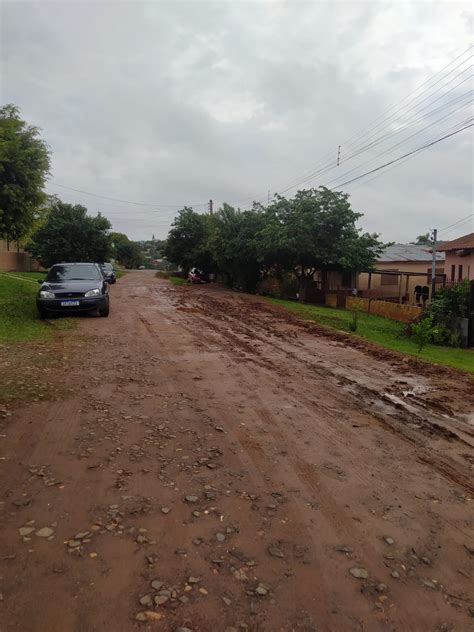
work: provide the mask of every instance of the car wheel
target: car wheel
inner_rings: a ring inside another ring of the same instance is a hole
[[[99,310],[99,315],[102,317],[108,317],[109,315],[110,305],[110,301],[108,297],[107,298],[104,308],[100,309]]]
[[[38,318],[42,320],[46,318],[46,314],[47,315],[45,310],[41,309],[42,310],[38,310]]]

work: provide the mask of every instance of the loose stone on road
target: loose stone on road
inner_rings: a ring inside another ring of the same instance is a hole
[[[76,330],[62,332],[50,347],[52,362],[44,361],[45,346],[31,346],[29,364],[41,363],[36,375],[54,385],[52,400],[1,405],[2,456],[0,478],[1,524],[0,629],[5,632],[127,632],[134,630],[169,632],[256,631],[462,631],[472,628],[474,605],[471,587],[474,570],[471,544],[473,432],[465,414],[474,407],[473,380],[465,374],[408,360],[301,320],[260,298],[229,292],[216,286],[175,287],[145,271],[129,273],[111,288],[110,318],[80,318]],[[8,380],[14,358],[3,356],[0,379]]]

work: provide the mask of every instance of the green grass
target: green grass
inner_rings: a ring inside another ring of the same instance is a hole
[[[71,329],[75,325],[70,318],[60,318],[51,322],[38,320],[35,298],[39,286],[36,280],[45,278],[45,273],[6,273],[0,272],[0,342],[15,342],[41,340],[49,339],[53,334],[55,330]]]
[[[403,335],[405,324],[384,318],[359,312],[357,333],[352,333],[349,328],[353,318],[352,311],[316,305],[308,305],[286,300],[267,298],[269,302],[283,307],[295,313],[302,318],[360,337],[386,348],[410,355],[429,362],[441,364],[474,373],[474,350],[428,345],[422,351],[418,352],[416,343]]]
[[[178,286],[185,285],[187,282],[187,280],[183,278],[174,276],[170,276],[169,279],[170,282],[174,285]]]

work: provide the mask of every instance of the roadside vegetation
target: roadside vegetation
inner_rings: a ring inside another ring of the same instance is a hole
[[[319,324],[363,338],[382,347],[403,353],[433,363],[437,363],[474,373],[474,351],[470,350],[450,347],[443,347],[432,344],[426,344],[420,353],[417,340],[405,337],[406,324],[373,315],[369,315],[361,312],[357,313],[356,324],[356,329],[354,333],[354,315],[352,311],[316,305],[303,304],[293,301],[271,298],[265,298],[271,303],[282,307],[296,314],[303,319],[313,321]]]
[[[187,283],[186,279],[185,279],[181,277],[174,276],[170,276],[169,279],[169,280],[172,284],[177,286],[186,285]]]
[[[468,279],[452,287],[440,288],[435,294],[431,303],[416,322],[412,323],[407,329],[407,333],[413,337],[421,351],[428,343],[456,347],[461,346],[461,340],[460,321],[469,318],[470,310],[470,283]]]
[[[37,313],[35,298],[38,287],[37,280],[44,278],[45,273],[6,273],[0,272],[0,343],[14,343],[26,341],[45,340],[49,339],[55,330],[64,330],[74,328],[74,321],[69,318],[58,318],[51,321],[39,321]]]
[[[218,272],[228,286],[255,294],[259,280],[264,274],[277,273],[291,275],[297,284],[300,301],[304,302],[316,270],[366,270],[371,268],[383,246],[376,234],[363,233],[356,225],[362,214],[352,210],[347,194],[322,187],[298,191],[293,198],[289,199],[278,195],[265,207],[255,203],[250,210],[242,210],[225,203],[213,216],[196,213],[190,206],[182,209],[174,221],[162,253],[169,260],[180,266],[186,276],[190,268],[195,266],[206,272]]]

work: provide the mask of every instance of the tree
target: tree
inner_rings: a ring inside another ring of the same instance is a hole
[[[209,249],[209,239],[212,223],[212,218],[207,215],[198,214],[191,207],[184,207],[175,219],[169,232],[167,240],[163,250],[163,255],[172,262],[182,267],[185,274],[187,274],[190,268],[195,266],[205,270],[213,266],[213,262],[211,253]]]
[[[417,245],[424,245],[431,246],[433,243],[429,231],[428,233],[421,235],[417,237],[415,242],[411,242]]]
[[[87,215],[87,209],[80,205],[73,205],[65,203],[54,197],[51,201],[49,213],[44,224],[32,237],[27,250],[47,268],[58,262],[70,262],[79,261],[100,262],[108,260],[111,255],[110,221],[100,214],[94,217]]]
[[[119,243],[116,249],[116,260],[127,269],[139,268],[144,262],[143,253],[140,246],[136,242],[130,241]]]
[[[229,205],[224,203],[222,207],[213,218],[212,231],[209,242],[211,251],[218,268],[223,272],[229,285],[241,287],[248,292],[255,292],[264,261],[264,252],[260,235],[265,225],[265,214],[259,210],[245,211],[237,210]]]
[[[131,241],[126,234],[115,232],[111,232],[112,250],[112,256],[122,265],[128,269],[137,268],[144,264],[145,262],[143,251],[141,245],[137,242]]]
[[[0,235],[8,242],[19,241],[27,236],[38,219],[47,199],[43,189],[50,165],[49,150],[46,144],[40,137],[39,128],[27,124],[19,115],[19,109],[15,106],[10,104],[0,108]]]
[[[376,234],[362,234],[355,224],[362,215],[353,211],[348,200],[348,194],[332,191],[324,187],[319,188],[299,191],[291,201],[279,195],[266,211],[268,220],[262,235],[267,259],[294,273],[298,280],[300,289],[299,296],[301,301],[305,301],[309,284],[317,270],[340,270],[349,269],[357,271],[368,270],[372,267],[379,253],[383,247]]]

